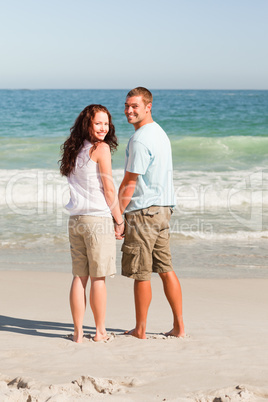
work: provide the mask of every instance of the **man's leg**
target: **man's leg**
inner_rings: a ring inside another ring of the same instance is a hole
[[[132,330],[127,332],[127,334],[134,336],[141,339],[146,339],[146,326],[148,310],[151,302],[152,297],[151,284],[150,280],[145,281],[135,280],[134,283],[134,296],[135,300],[136,322],[136,327]]]
[[[150,280],[152,271],[152,249],[158,235],[158,231],[153,228],[152,209],[156,209],[158,214],[159,207],[150,207],[150,214],[148,214],[149,208],[130,214],[125,215],[126,226],[124,243],[122,248],[123,252],[122,263],[122,275],[129,276],[135,278],[134,283],[134,292],[136,319],[136,325],[134,329],[130,331],[127,331],[128,334],[141,339],[146,339],[146,330],[147,316],[152,297],[151,284]]]
[[[165,294],[170,305],[172,310],[174,319],[173,326],[172,330],[165,334],[168,336],[169,335],[180,337],[184,337],[185,335],[183,319],[182,310],[182,295],[180,283],[174,271],[168,272],[159,274],[162,280]]]

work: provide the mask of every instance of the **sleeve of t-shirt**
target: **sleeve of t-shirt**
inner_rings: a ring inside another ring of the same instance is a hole
[[[150,162],[150,153],[147,147],[138,141],[133,141],[130,146],[129,151],[129,155],[128,162],[126,167],[126,171],[137,174],[145,174]]]

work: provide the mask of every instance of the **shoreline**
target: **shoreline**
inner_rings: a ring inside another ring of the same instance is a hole
[[[267,239],[247,240],[240,242],[229,241],[225,240],[217,241],[189,239],[179,239],[175,236],[171,235],[170,242],[171,252],[174,270],[179,278],[232,279],[253,278],[264,279],[268,279],[267,246]],[[31,247],[30,242],[28,247],[1,248],[0,259],[0,272],[7,270],[23,271],[56,272],[71,273],[71,260],[68,240],[64,243],[55,245],[48,247]],[[122,241],[116,241],[116,259],[117,275],[121,275],[121,249]],[[158,277],[154,273],[152,277]]]
[[[171,312],[163,294],[161,281],[154,275],[152,279],[153,298],[149,311],[147,331],[148,340],[140,340],[123,334],[124,330],[133,328],[134,321],[133,281],[118,275],[113,279],[107,277],[107,288],[108,294],[106,327],[111,336],[110,341],[95,343],[88,338],[80,345],[72,343],[67,337],[73,330],[68,298],[72,275],[67,273],[15,271],[0,271],[1,331],[0,373],[0,396],[7,400],[26,400],[31,395],[32,400],[44,401],[51,396],[57,400],[101,400],[106,398],[110,401],[185,401],[213,401],[213,398],[229,396],[231,400],[265,400],[268,396],[267,384],[268,372],[267,362],[268,352],[267,291],[268,279],[215,279],[181,278],[184,306],[184,315],[187,337],[183,339],[162,336],[172,325]],[[84,322],[86,335],[94,333],[94,321],[88,305]]]

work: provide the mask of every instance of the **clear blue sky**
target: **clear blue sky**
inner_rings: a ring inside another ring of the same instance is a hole
[[[111,88],[126,89],[139,85],[155,89],[268,89],[268,0],[135,0],[131,1],[115,0],[2,0],[0,20],[0,88],[27,88],[31,89],[48,88]]]

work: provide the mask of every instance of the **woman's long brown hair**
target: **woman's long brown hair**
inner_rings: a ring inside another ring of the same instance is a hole
[[[73,127],[70,130],[70,135],[61,147],[62,159],[59,161],[60,165],[60,170],[61,174],[65,176],[69,176],[74,169],[75,165],[76,158],[80,150],[83,146],[85,140],[87,140],[96,146],[99,141],[94,138],[92,134],[92,122],[97,112],[103,112],[107,114],[109,119],[109,130],[104,140],[109,146],[111,151],[112,152],[117,149],[118,143],[117,138],[115,134],[115,129],[113,124],[111,115],[107,109],[107,108],[101,105],[91,104],[84,109],[79,115],[76,120]]]

